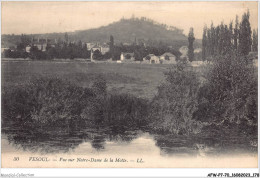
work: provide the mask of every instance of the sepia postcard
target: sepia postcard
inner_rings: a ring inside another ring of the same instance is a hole
[[[64,1],[50,2],[18,2],[6,1],[1,3],[1,168],[8,168],[258,168],[258,1],[228,1],[180,2],[176,1],[94,2],[68,2]],[[259,177],[258,172],[249,176]]]

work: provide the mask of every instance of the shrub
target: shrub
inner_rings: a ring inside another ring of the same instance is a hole
[[[147,118],[148,104],[146,100],[134,97],[134,96],[126,94],[114,94],[112,95],[104,95],[106,96],[99,95],[94,98],[87,107],[85,107],[81,115],[83,119],[93,127],[104,129],[110,129],[113,133],[123,132],[127,130],[139,129],[147,125]]]
[[[99,50],[95,50],[93,53],[93,59],[96,60],[102,60],[103,59],[103,55],[102,54]]]
[[[170,132],[176,134],[190,134],[193,130],[193,128],[197,123],[192,119],[193,115],[197,108],[197,96],[199,88],[199,82],[198,78],[194,72],[187,69],[183,63],[178,63],[176,67],[175,65],[170,71],[165,73],[166,79],[166,83],[159,86],[157,95],[154,99],[152,103],[151,110],[151,119],[153,119],[153,124],[151,125],[153,129],[158,130]]]
[[[102,75],[98,75],[94,80],[91,89],[92,87],[92,89],[98,97],[99,96],[103,96],[107,94],[107,84],[106,80]]]
[[[228,55],[216,57],[214,61],[211,69],[207,75],[207,82],[201,90],[199,96],[199,103],[200,103],[198,112],[196,114],[197,119],[211,123],[215,123],[220,124],[226,121],[232,125],[233,129],[236,127],[238,132],[245,131],[249,133],[251,129],[257,125],[257,72],[256,68],[251,64],[247,64],[247,58],[239,56],[235,54],[228,54]]]
[[[125,58],[127,59],[131,59],[131,55],[130,54],[126,54]]]
[[[21,126],[28,127],[31,129],[41,129],[43,130],[47,128],[66,128],[68,131],[74,127],[76,127],[79,125],[80,115],[83,109],[88,102],[88,98],[94,95],[90,90],[79,87],[72,84],[67,81],[62,80],[57,78],[39,78],[22,85],[16,86],[13,88],[4,89],[2,96],[3,98],[3,103],[2,105],[3,109],[4,123],[8,124],[9,123],[18,124]]]
[[[147,119],[148,103],[145,99],[141,99],[128,94],[118,94],[116,95],[112,95],[108,96],[105,109],[105,124],[112,128],[116,132],[120,130],[129,130],[139,128],[141,128],[147,125]]]

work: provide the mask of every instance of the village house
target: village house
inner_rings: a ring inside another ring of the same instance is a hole
[[[3,51],[10,49],[8,48],[1,48],[1,53],[5,52]]]
[[[91,53],[91,60],[93,60],[93,55],[96,50],[100,51],[102,55],[103,55],[110,51],[109,45],[105,44],[100,45],[98,44],[95,45],[90,49]]]
[[[123,43],[123,46],[131,46],[131,44],[129,43]]]
[[[188,51],[188,47],[187,46],[183,46],[178,50],[180,51],[182,55],[180,57],[181,59],[186,58],[187,58]]]
[[[100,46],[96,44],[97,45],[94,45],[91,49],[92,53],[93,52],[97,50],[99,50],[101,53],[101,49]]]
[[[32,41],[32,45],[37,47],[39,49],[37,50],[46,51],[47,44],[48,40],[47,39],[43,39],[37,38],[39,39],[33,39]]]
[[[143,59],[144,64],[145,63],[156,64],[160,64],[160,58],[154,55],[154,54],[150,54],[148,55],[144,58]]]
[[[109,45],[105,44],[104,44],[100,46],[100,50],[103,55],[106,53],[110,51],[110,49]]]
[[[195,50],[194,48],[194,53],[198,53],[202,52],[202,49],[200,48],[196,48]]]
[[[52,47],[55,47],[56,43],[57,45],[57,41],[55,38],[54,40],[48,39],[39,39],[41,38],[35,39],[33,38],[31,42],[31,44],[26,46],[25,51],[29,53],[32,46],[35,46],[39,49],[37,50],[46,51],[46,49],[48,45]]]
[[[27,53],[30,53],[31,46],[29,45],[27,45],[25,49]]]
[[[167,64],[175,64],[176,62],[176,56],[171,53],[167,52],[165,53],[164,54],[160,56],[160,63]]]
[[[109,52],[110,49],[109,46],[110,45],[104,44],[101,45],[97,44],[93,46],[90,50],[93,52],[97,50],[99,50],[103,55],[108,52]]]
[[[94,43],[86,43],[87,49],[88,50],[90,50],[95,46],[97,45]]]
[[[124,53],[122,52],[120,56],[120,59],[121,61],[126,60],[130,60],[134,61],[135,60],[134,55],[134,53]]]

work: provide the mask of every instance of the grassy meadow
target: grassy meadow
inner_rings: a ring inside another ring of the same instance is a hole
[[[89,87],[92,83],[93,79],[98,75],[102,75],[106,79],[109,92],[114,93],[129,93],[139,97],[150,99],[157,93],[157,88],[165,79],[164,74],[168,69],[171,65],[161,65],[139,64],[126,64],[104,63],[95,63],[73,62],[66,62],[44,61],[6,61],[2,63],[2,80],[3,86],[5,86],[17,84],[21,84],[27,81],[37,77],[54,76],[71,81],[71,82],[83,87]]]

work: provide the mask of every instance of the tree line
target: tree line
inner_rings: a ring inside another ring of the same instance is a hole
[[[50,44],[47,44],[45,52],[44,50],[38,49],[38,47],[34,45],[31,45],[30,50],[29,52],[26,52],[25,47],[30,44],[23,43],[23,40],[22,42],[18,44],[16,49],[12,50],[8,49],[4,51],[3,55],[8,58],[29,58],[35,60],[51,60],[55,58],[58,59],[70,59],[81,58],[85,59],[90,58],[90,52],[87,48],[86,44],[84,44],[80,41],[77,43],[73,43],[69,42],[69,43],[63,41],[59,41],[55,46],[51,46]]]
[[[74,58],[91,59],[91,50],[88,50],[86,43],[79,41],[76,43],[69,42],[67,33],[65,34],[64,41],[60,40],[54,45],[47,43],[46,50],[42,50],[32,43],[30,39],[24,35],[21,36],[21,42],[17,44],[17,48],[12,50],[8,49],[3,52],[3,56],[9,58],[29,58],[35,60],[42,60],[63,59],[76,59]],[[116,60],[120,60],[120,56],[122,52],[134,53],[135,60],[140,61],[149,54],[153,54],[159,56],[166,52],[170,52],[175,55],[178,59],[181,54],[179,51],[169,47],[162,42],[155,44],[151,46],[147,46],[143,43],[138,44],[135,42],[130,45],[123,45],[123,43],[118,44],[114,44],[114,38],[111,34],[109,43],[108,41],[109,47],[109,51],[104,54],[99,50],[92,51],[93,54],[92,57],[95,60],[104,60],[109,59]],[[30,51],[26,53],[26,47],[30,45]]]
[[[242,15],[241,23],[238,19],[237,15],[234,26],[232,20],[229,25],[224,24],[223,21],[220,25],[214,26],[212,22],[210,27],[205,26],[203,30],[202,45],[202,61],[213,59],[211,58],[218,55],[224,55],[228,53],[232,50],[234,50],[238,53],[242,55],[248,55],[250,51],[257,51],[258,47],[258,35],[257,30],[253,30],[253,36],[252,33],[251,26],[249,20],[250,14],[248,10],[247,12]]]

